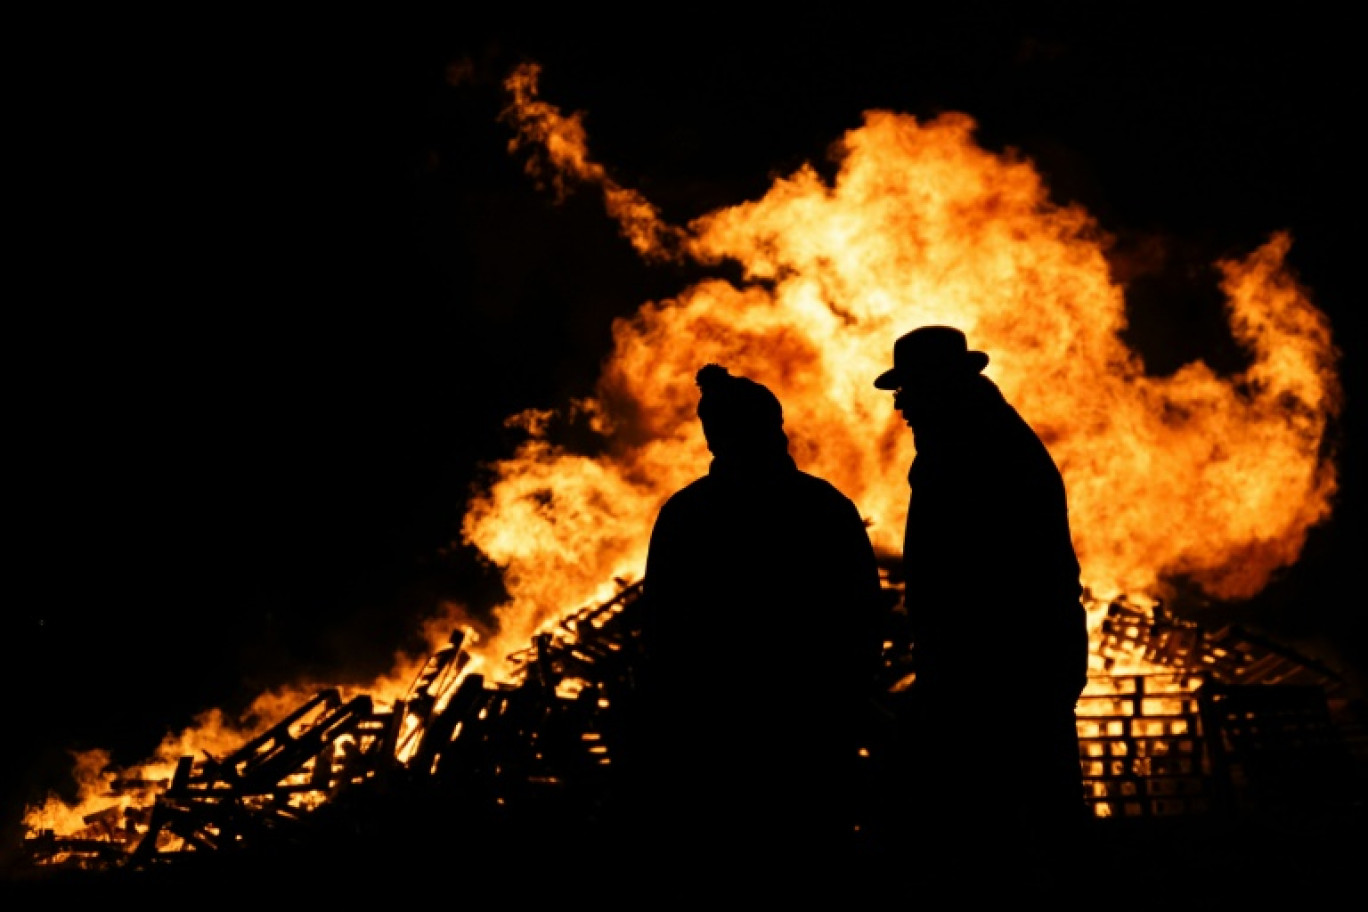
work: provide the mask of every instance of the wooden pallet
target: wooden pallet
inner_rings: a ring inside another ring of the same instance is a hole
[[[1103,675],[1091,677],[1077,708],[1080,749],[1087,799],[1097,817],[1156,817],[1205,813],[1211,810],[1213,796],[1212,763],[1203,735],[1203,723],[1198,694],[1204,679],[1186,674],[1140,674],[1120,676]]]

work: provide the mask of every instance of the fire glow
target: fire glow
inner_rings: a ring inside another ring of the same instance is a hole
[[[501,568],[513,600],[499,609],[500,629],[490,659],[514,648],[566,607],[608,597],[612,579],[639,575],[655,513],[665,497],[706,470],[708,455],[695,416],[694,371],[711,360],[770,386],[783,404],[791,448],[799,467],[832,481],[861,507],[878,550],[899,553],[913,443],[887,395],[872,388],[897,336],[921,324],[948,323],[964,328],[972,345],[992,354],[987,372],[1041,435],[1064,473],[1084,585],[1097,597],[1165,598],[1168,580],[1183,575],[1216,599],[1242,599],[1258,593],[1277,570],[1296,562],[1309,529],[1329,516],[1337,471],[1322,447],[1327,424],[1341,406],[1330,324],[1284,265],[1292,239],[1280,232],[1241,260],[1219,262],[1231,333],[1251,358],[1243,374],[1223,378],[1198,361],[1164,378],[1147,376],[1140,358],[1120,340],[1126,324],[1124,289],[1110,276],[1106,235],[1081,208],[1056,205],[1029,161],[976,146],[971,117],[949,113],[927,123],[888,111],[872,111],[839,141],[839,169],[829,185],[809,166],[776,180],[763,198],[706,214],[682,229],[661,225],[649,203],[610,179],[589,157],[579,116],[565,116],[537,96],[538,68],[528,64],[508,78],[514,150],[529,152],[528,172],[551,179],[562,193],[576,181],[602,189],[607,210],[642,255],[739,264],[746,282],[703,281],[618,322],[595,394],[571,409],[603,437],[604,454],[589,457],[548,440],[543,413],[516,415],[531,437],[513,457],[497,463],[497,480],[472,502],[464,523],[464,536]]]
[[[739,265],[743,281],[703,280],[619,320],[595,390],[557,412],[533,408],[508,419],[528,435],[516,453],[491,465],[493,482],[473,494],[461,528],[464,538],[499,568],[511,599],[494,609],[495,628],[473,646],[470,666],[497,680],[508,656],[569,611],[611,598],[622,580],[639,578],[655,513],[668,495],[706,471],[709,458],[696,417],[695,371],[709,360],[768,385],[781,400],[792,452],[800,468],[828,479],[860,506],[879,552],[900,552],[913,441],[886,394],[872,388],[898,335],[921,324],[953,323],[993,359],[986,371],[1040,434],[1063,471],[1084,584],[1095,598],[1164,599],[1179,576],[1217,599],[1247,599],[1298,558],[1310,528],[1328,518],[1338,481],[1323,440],[1341,399],[1329,323],[1284,264],[1292,239],[1280,232],[1242,258],[1218,263],[1231,334],[1250,358],[1246,371],[1227,377],[1196,361],[1165,377],[1147,376],[1141,358],[1124,344],[1126,296],[1107,265],[1109,237],[1084,210],[1055,203],[1029,160],[977,146],[971,117],[953,112],[925,122],[892,111],[871,111],[838,142],[835,178],[828,183],[809,165],[776,180],[761,198],[705,214],[684,227],[664,223],[654,205],[592,160],[580,116],[564,114],[539,97],[537,66],[525,65],[506,80],[512,153],[525,155],[529,174],[563,192],[601,191],[607,212],[642,258]],[[249,729],[225,728],[216,713],[162,746],[155,765],[169,770],[176,756],[215,750],[224,737],[234,744],[283,716],[313,690],[301,686]],[[93,769],[77,808],[54,800],[29,812],[27,826],[62,830],[108,800]],[[555,416],[586,427],[600,442],[590,454],[554,440]],[[421,661],[405,660],[369,690],[380,700],[397,698]]]

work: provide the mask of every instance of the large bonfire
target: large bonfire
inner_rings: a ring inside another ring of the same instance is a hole
[[[1120,596],[1156,604],[1179,577],[1217,599],[1247,599],[1298,558],[1309,530],[1329,516],[1337,472],[1323,445],[1328,424],[1341,407],[1335,348],[1327,320],[1285,266],[1291,238],[1280,232],[1242,258],[1218,263],[1231,334],[1248,356],[1247,369],[1227,377],[1196,361],[1165,377],[1150,376],[1124,341],[1126,292],[1108,267],[1109,236],[1084,210],[1055,203],[1031,161],[979,147],[971,117],[950,113],[925,122],[893,111],[872,111],[837,144],[838,168],[829,182],[810,166],[775,180],[763,197],[711,212],[684,226],[665,224],[652,204],[591,159],[582,121],[539,98],[536,65],[515,70],[506,81],[512,152],[526,156],[529,173],[564,192],[599,192],[626,239],[642,257],[740,265],[742,281],[705,280],[648,303],[613,326],[613,346],[592,396],[564,404],[559,413],[598,437],[592,451],[562,445],[551,434],[553,411],[530,410],[511,417],[528,437],[472,498],[462,524],[465,540],[501,569],[509,600],[493,609],[494,624],[478,641],[467,637],[465,675],[477,671],[495,681],[510,671],[506,658],[573,609],[606,601],[642,571],[651,523],[665,497],[706,470],[708,455],[694,414],[697,367],[712,360],[770,386],[783,403],[792,453],[801,468],[830,480],[861,507],[877,550],[898,553],[914,444],[887,397],[872,387],[897,336],[921,324],[953,323],[993,359],[986,371],[1044,439],[1064,474],[1084,583],[1096,605]],[[263,696],[242,721],[211,709],[196,726],[167,738],[142,767],[143,779],[165,780],[181,756],[219,753],[277,722],[319,686],[311,682]],[[54,798],[26,815],[31,830],[74,831],[87,814],[109,805],[107,755],[96,751],[78,759],[83,795],[74,805]],[[401,657],[390,676],[359,689],[383,704],[400,698],[426,657]],[[427,641],[435,649],[460,621],[454,613],[433,620]],[[125,804],[150,797],[125,791]]]

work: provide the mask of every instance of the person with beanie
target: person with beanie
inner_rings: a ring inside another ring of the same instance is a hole
[[[712,458],[707,473],[667,498],[652,529],[643,588],[644,660],[638,676],[636,795],[644,855],[652,865],[697,878],[714,871],[754,878],[763,871],[767,886],[780,889],[806,883],[851,846],[858,823],[855,800],[862,734],[878,672],[887,603],[864,521],[854,503],[827,481],[800,470],[789,453],[781,403],[768,387],[710,363],[695,374],[700,396],[697,412]]]

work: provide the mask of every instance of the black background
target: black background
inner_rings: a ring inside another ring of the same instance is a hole
[[[479,463],[511,452],[502,418],[525,407],[556,407],[591,391],[614,317],[686,286],[689,270],[640,263],[588,190],[557,204],[508,152],[499,80],[522,59],[543,65],[542,96],[565,111],[584,111],[592,155],[676,222],[763,194],[773,177],[814,162],[871,107],[927,118],[949,109],[971,114],[988,149],[1016,148],[1036,162],[1059,201],[1080,202],[1126,250],[1162,238],[1163,263],[1128,286],[1130,341],[1157,375],[1200,357],[1223,371],[1242,365],[1221,314],[1211,262],[1248,253],[1279,229],[1292,234],[1291,265],[1333,322],[1347,406],[1333,433],[1344,482],[1331,523],[1313,531],[1302,560],[1250,603],[1207,607],[1362,675],[1365,647],[1361,605],[1363,392],[1357,125],[1364,104],[1349,21],[1303,4],[1276,20],[1202,21],[1156,6],[1100,15],[1057,7],[870,16],[746,23],[679,10],[642,11],[630,20],[475,22],[467,11],[344,18],[242,14],[43,21],[17,30],[7,135],[12,152],[7,349],[10,553],[5,629],[12,714],[5,736],[4,845],[16,844],[21,805],[69,785],[67,750],[103,747],[132,764],[207,706],[237,706],[265,688],[304,677],[362,682],[388,668],[395,649],[418,647],[417,624],[444,597],[487,608],[499,596],[498,578],[453,542]]]

